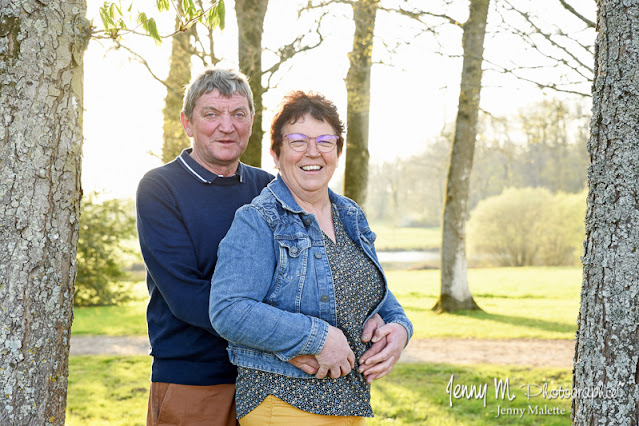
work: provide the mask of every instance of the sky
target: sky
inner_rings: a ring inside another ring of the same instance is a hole
[[[442,27],[437,42],[421,25],[386,13],[378,13],[373,59],[377,62],[372,69],[369,149],[372,163],[388,162],[423,152],[444,126],[455,119],[461,73],[461,29],[450,26]],[[162,144],[162,112],[166,90],[144,67],[120,51],[113,51],[111,41],[93,39],[85,55],[84,116],[84,136],[82,181],[84,192],[99,191],[104,198],[133,198],[138,182],[147,171],[162,164],[158,157]],[[291,61],[271,80],[278,84],[264,96],[264,128],[268,129],[276,106],[287,91],[300,89],[321,92],[336,103],[343,122],[346,117],[346,90],[344,82],[348,69],[348,53],[352,46],[353,23],[348,7],[343,7],[336,15],[323,21],[322,28],[327,35],[322,46]],[[540,91],[535,86],[502,74],[484,71],[481,108],[495,115],[506,115],[554,94]],[[295,33],[313,27],[315,18],[309,15],[298,20],[297,4],[306,1],[270,0],[264,28],[264,47],[273,48],[290,41]],[[226,0],[226,29],[217,32],[217,55],[223,57],[222,66],[237,68],[237,31],[233,0]],[[126,38],[125,43],[144,55],[156,75],[166,79],[171,42],[157,46],[150,39]],[[500,60],[525,62],[528,54],[516,38],[495,30],[486,40],[486,56],[506,58]],[[274,174],[273,162],[268,152],[268,140],[264,138],[262,167]],[[88,17],[99,27],[98,9],[100,1],[88,0]],[[446,11],[462,22],[467,18],[467,3],[460,0],[458,9]],[[540,13],[552,14],[558,0],[540,0],[535,4],[543,6]],[[151,14],[155,0],[135,0],[134,7]],[[171,28],[173,20],[168,14],[158,15],[158,27]],[[274,61],[273,54],[264,49],[263,58],[264,68]],[[393,46],[397,41],[402,43],[393,54],[387,53],[384,44]],[[453,57],[437,54],[443,45]],[[333,180],[343,172],[343,158]],[[594,18],[594,8],[582,12]],[[194,61],[194,72],[201,71],[201,65]],[[581,36],[594,39],[594,33],[585,32]]]

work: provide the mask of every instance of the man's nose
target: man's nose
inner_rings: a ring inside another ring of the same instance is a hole
[[[230,114],[222,114],[220,121],[219,130],[228,133],[232,132],[234,128],[232,120]]]

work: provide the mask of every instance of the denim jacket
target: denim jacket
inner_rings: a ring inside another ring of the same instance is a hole
[[[291,377],[314,377],[286,362],[296,356],[317,354],[322,350],[330,325],[336,326],[336,306],[333,282],[322,232],[314,215],[307,214],[296,202],[279,175],[248,205],[242,207],[237,211],[231,228],[219,245],[218,260],[212,280],[209,313],[213,328],[229,342],[228,351],[231,362],[236,365],[280,374]],[[375,235],[370,229],[363,212],[355,202],[328,189],[330,199],[336,206],[347,233],[382,272],[386,289],[383,299],[369,316],[379,313],[386,323],[398,323],[405,327],[409,340],[412,335],[412,324],[388,287],[374,248]]]

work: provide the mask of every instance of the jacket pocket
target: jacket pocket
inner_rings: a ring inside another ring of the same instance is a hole
[[[306,274],[306,270],[309,250],[311,243],[309,238],[281,238],[276,240],[280,248],[279,267],[279,272],[281,276],[288,279],[292,279]]]

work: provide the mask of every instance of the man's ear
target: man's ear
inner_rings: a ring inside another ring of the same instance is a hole
[[[180,112],[180,120],[183,127],[188,137],[193,137],[193,133],[191,127],[191,123],[187,116],[186,116],[184,112]]]

